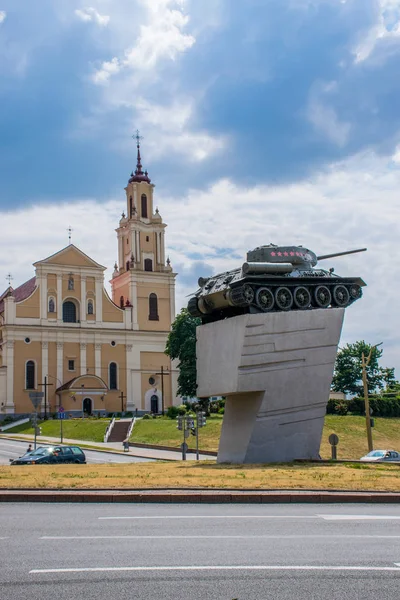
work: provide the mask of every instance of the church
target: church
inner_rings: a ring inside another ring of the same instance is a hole
[[[157,208],[154,209],[154,185],[141,165],[140,139],[137,135],[137,165],[126,186],[126,205],[117,229],[118,261],[114,266],[111,283],[111,299],[104,286],[104,267],[71,243],[47,258],[34,263],[35,276],[15,289],[10,286],[0,295],[0,420],[7,415],[21,415],[33,412],[30,396],[33,392],[44,392],[38,411],[49,416],[60,409],[73,416],[122,412],[160,412],[177,402],[177,369],[164,352],[169,331],[175,315],[175,275],[165,252],[165,224]]]

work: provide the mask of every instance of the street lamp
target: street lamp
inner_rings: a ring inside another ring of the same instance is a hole
[[[383,342],[370,347],[370,351],[366,359],[363,351],[362,354],[362,375],[364,394],[366,421],[367,438],[368,442],[368,449],[370,453],[373,449],[372,430],[371,425],[371,421],[369,401],[368,391],[367,372],[366,370],[370,362],[372,355],[373,350],[383,344]]]

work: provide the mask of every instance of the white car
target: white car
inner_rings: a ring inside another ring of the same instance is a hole
[[[396,461],[400,461],[400,453],[392,450],[373,450],[366,455],[360,458],[361,461],[378,462],[384,461],[387,462]]]

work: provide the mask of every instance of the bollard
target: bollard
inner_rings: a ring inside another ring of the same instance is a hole
[[[333,433],[329,437],[329,442],[331,446],[331,459],[333,460],[337,460],[337,446],[339,442],[339,439],[337,435]]]

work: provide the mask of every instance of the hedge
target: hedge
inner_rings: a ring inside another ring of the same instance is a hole
[[[373,417],[400,417],[400,396],[398,395],[395,397],[388,397],[370,396],[369,401]],[[364,398],[357,397],[350,400],[339,400],[329,399],[327,407],[327,414],[334,414],[345,415],[349,413],[356,415],[365,415],[365,409]]]

